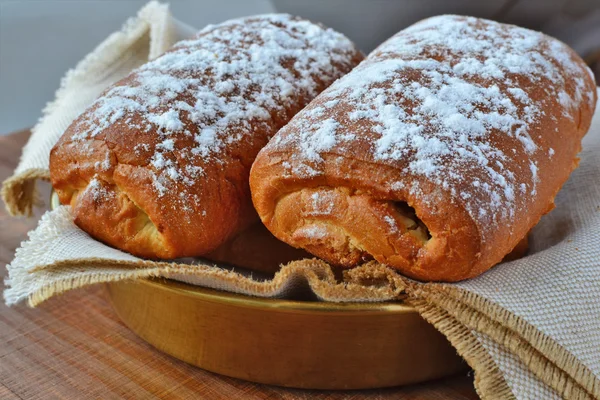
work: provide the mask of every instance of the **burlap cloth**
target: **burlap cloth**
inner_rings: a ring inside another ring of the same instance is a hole
[[[531,235],[529,256],[501,265],[477,278],[457,284],[422,284],[405,279],[383,266],[372,263],[350,271],[338,280],[327,264],[318,260],[295,261],[285,266],[271,279],[262,279],[197,260],[185,263],[145,261],[97,242],[73,225],[68,206],[44,214],[37,227],[17,251],[14,261],[7,268],[9,273],[4,294],[7,305],[26,300],[34,306],[59,293],[93,283],[160,276],[218,289],[262,297],[285,297],[307,288],[324,301],[385,301],[402,299],[414,305],[424,318],[445,334],[460,354],[474,368],[476,389],[482,398],[554,399],[600,398],[600,118],[597,114],[585,141],[580,165],[556,199],[556,209],[542,219]],[[194,31],[173,18],[165,5],[153,2],[147,5],[118,32],[109,37],[65,76],[53,102],[47,106],[28,143],[13,177],[4,182],[2,194],[8,210],[15,215],[29,214],[35,201],[35,180],[48,178],[49,150],[72,120],[107,86],[127,74],[130,70],[164,51],[177,40],[190,35]]]

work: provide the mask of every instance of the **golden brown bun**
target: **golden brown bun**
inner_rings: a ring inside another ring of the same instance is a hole
[[[249,170],[256,155],[274,133],[321,91],[359,62],[363,57],[349,40],[335,31],[289,15],[266,15],[230,21],[204,29],[192,39],[181,42],[162,56],[144,65],[108,89],[70,126],[50,154],[50,170],[52,183],[62,204],[71,204],[76,224],[96,239],[138,256],[150,258],[172,258],[201,255],[209,252],[258,219],[251,203],[248,182]]]
[[[395,35],[375,50],[358,67],[329,87],[277,134],[259,154],[251,170],[251,188],[254,204],[263,222],[275,236],[293,246],[303,248],[333,264],[349,268],[371,258],[393,267],[408,276],[420,280],[457,281],[479,275],[502,260],[525,236],[543,214],[552,209],[555,196],[576,165],[582,137],[588,129],[596,103],[594,76],[572,49],[552,38],[526,29],[471,17],[441,16],[424,20]]]

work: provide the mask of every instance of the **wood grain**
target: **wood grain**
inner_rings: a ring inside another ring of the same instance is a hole
[[[21,305],[9,308],[0,303],[0,399],[142,399],[153,398],[194,399],[198,398],[215,399],[370,399],[476,399],[471,377],[464,375],[424,384],[378,390],[356,391],[326,391],[296,390],[255,384],[214,374],[192,366],[159,352],[137,337],[120,322],[108,303],[103,287],[97,286],[71,292],[49,301],[34,309]],[[30,219],[9,217],[2,207],[0,211],[0,274],[3,280],[6,274],[4,265],[12,260],[16,248],[26,237],[26,232],[35,226],[44,209],[36,210],[35,217]],[[0,138],[0,180],[5,180],[12,172],[30,132],[25,131]],[[49,184],[43,184],[43,200],[48,198]]]

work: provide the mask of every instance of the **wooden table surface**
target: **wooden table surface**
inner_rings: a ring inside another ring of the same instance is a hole
[[[0,399],[114,399],[125,398],[138,399],[157,398],[190,399],[194,398],[219,399],[372,399],[476,399],[471,376],[464,375],[418,385],[377,390],[349,391],[318,391],[289,389],[251,383],[211,373],[192,366],[159,352],[136,336],[121,323],[107,302],[103,286],[93,286],[54,298],[34,309],[21,305],[9,308],[0,301]],[[26,232],[35,227],[43,209],[36,210],[35,217],[30,219],[9,217],[2,206],[0,212],[0,282],[7,275],[4,265],[13,259],[15,249],[26,237]],[[15,167],[30,132],[26,131],[6,136],[0,136],[0,181],[6,179]],[[43,184],[43,194],[49,193],[49,184]]]

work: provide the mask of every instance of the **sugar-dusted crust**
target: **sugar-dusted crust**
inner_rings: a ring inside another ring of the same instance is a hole
[[[95,238],[139,256],[151,258],[171,258],[202,255],[214,249],[257,218],[251,203],[248,182],[249,170],[256,155],[269,139],[315,96],[362,60],[362,55],[346,37],[332,30],[295,17],[274,14],[234,20],[205,28],[192,39],[181,42],[162,56],[144,65],[108,89],[70,126],[51,152],[50,163],[51,181],[63,204],[72,204],[76,223]]]
[[[589,127],[597,99],[593,75],[572,49],[555,39],[530,30],[471,17],[441,16],[418,22],[382,44],[356,68],[317,97],[269,142],[256,159],[250,176],[254,204],[263,222],[278,238],[294,246],[301,247],[334,264],[350,267],[370,257],[396,268],[406,275],[421,280],[456,281],[476,276],[502,260],[552,206],[555,195],[576,166],[582,138]]]

